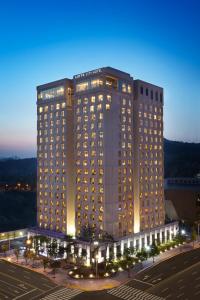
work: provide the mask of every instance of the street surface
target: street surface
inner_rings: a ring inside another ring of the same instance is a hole
[[[73,296],[78,294],[80,292],[77,290],[73,290],[61,287],[55,284],[45,276],[35,272],[8,262],[4,260],[0,260],[0,300],[15,300],[20,299],[20,300],[43,299],[48,299],[44,296],[47,294],[59,293],[57,294],[67,296],[62,299],[72,299],[68,296]],[[57,297],[55,298],[47,298],[50,299],[60,299]]]

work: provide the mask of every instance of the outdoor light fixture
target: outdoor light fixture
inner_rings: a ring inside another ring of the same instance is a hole
[[[149,250],[151,249],[149,245],[147,245],[146,248],[147,251],[151,251]]]

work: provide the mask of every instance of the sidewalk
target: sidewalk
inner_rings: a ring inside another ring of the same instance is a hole
[[[17,263],[15,256],[9,257],[11,262],[15,263],[36,272],[38,272],[46,276],[50,279],[55,283],[59,285],[62,285],[66,287],[88,291],[101,290],[116,287],[135,278],[136,274],[147,268],[149,268],[169,258],[184,252],[192,250],[193,248],[191,244],[185,244],[181,246],[160,254],[159,256],[155,257],[155,261],[153,264],[153,259],[149,258],[148,260],[138,264],[132,269],[130,273],[131,277],[129,279],[127,271],[118,272],[117,275],[112,278],[101,279],[95,280],[97,279],[80,279],[76,280],[68,276],[67,271],[68,270],[62,269],[57,270],[55,279],[51,272],[52,270],[48,268],[44,271],[42,266],[36,268],[32,268],[31,265],[25,265],[24,259],[20,258]],[[195,248],[199,248],[199,243],[195,243]]]

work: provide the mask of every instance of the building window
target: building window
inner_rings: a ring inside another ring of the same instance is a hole
[[[86,82],[83,82],[76,85],[76,92],[79,92],[87,90],[89,88],[89,84],[86,80]]]
[[[63,96],[64,94],[64,88],[63,86],[60,86],[53,88],[42,91],[38,93],[38,99],[44,100],[51,99],[57,97]]]
[[[140,89],[140,93],[143,94],[143,86],[141,86]]]

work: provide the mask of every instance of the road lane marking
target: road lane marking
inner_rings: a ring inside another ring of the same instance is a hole
[[[26,295],[32,293],[32,292],[37,290],[38,289],[34,289],[30,291],[25,293],[22,295],[18,296],[12,299],[15,300],[25,296]]]
[[[14,295],[12,291],[11,293],[11,291],[7,289],[5,290],[5,288],[0,287],[0,290],[4,295],[6,290],[6,293],[7,295],[12,297],[16,295],[15,294]]]
[[[185,286],[181,286],[181,287],[178,288],[181,289],[185,288]]]
[[[199,280],[200,279],[200,275],[199,277],[195,278],[195,280]]]
[[[192,276],[193,275],[197,274],[197,271],[193,271],[195,272],[192,272]]]
[[[6,299],[8,299],[10,298],[6,295],[0,292],[0,296],[3,296],[5,300]],[[1,299],[1,298],[0,297],[0,299]],[[3,298],[2,297],[2,299],[3,299]]]
[[[185,293],[180,293],[182,294],[177,295],[177,298],[179,298],[185,295],[183,294]]]
[[[170,289],[168,287],[164,289],[160,292],[163,293],[165,292]]]
[[[23,291],[23,289],[19,287],[18,286],[20,285],[17,286],[7,282],[8,281],[4,281],[0,279],[0,281],[4,283],[4,284],[12,287],[13,288],[18,288],[18,289]]]
[[[82,291],[77,289],[61,288],[63,289],[61,289],[42,298],[39,299],[44,300],[48,300],[63,299],[68,300],[73,298],[79,294],[83,292]]]
[[[157,296],[157,295],[146,292],[126,285],[123,285],[109,290],[107,290],[107,293],[117,297],[125,300],[138,299],[158,300],[164,300],[164,298],[162,297]],[[53,298],[49,299],[47,300],[53,300]]]
[[[52,288],[53,287],[47,284],[43,283],[42,284],[42,285],[48,287],[48,288]]]
[[[13,277],[7,274],[0,272],[0,274],[1,274],[6,277],[8,277],[16,281],[19,281],[22,285],[26,285],[25,284],[33,288],[35,288],[35,286],[33,286],[33,285],[29,283],[25,283],[24,281],[20,280],[15,277]],[[43,291],[43,290],[37,287],[38,290]]]
[[[195,291],[195,295],[199,295],[200,294],[200,290],[196,292]]]
[[[13,270],[9,270],[9,269],[7,270],[13,273],[15,273],[15,271]]]
[[[138,279],[133,279],[133,281],[137,281],[141,283],[150,285],[151,286],[155,286],[153,284],[146,282],[144,282]]]

